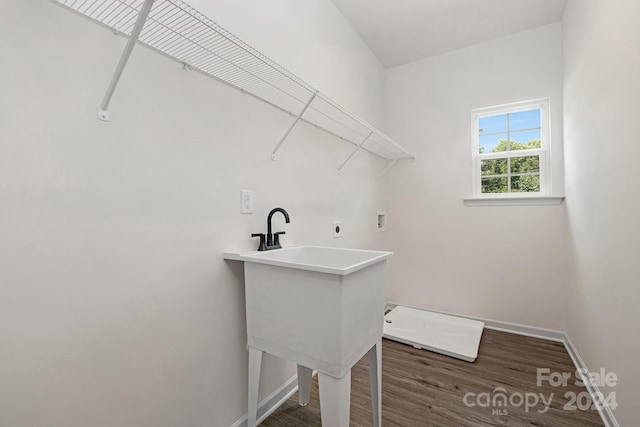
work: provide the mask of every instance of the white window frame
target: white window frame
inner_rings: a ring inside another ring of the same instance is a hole
[[[477,109],[472,110],[471,120],[472,146],[472,191],[473,197],[465,200],[466,202],[476,200],[491,199],[495,200],[508,199],[525,199],[530,200],[535,198],[542,199],[548,198],[551,193],[550,148],[550,117],[549,98],[543,98]],[[540,127],[541,147],[537,149],[519,150],[496,153],[480,153],[479,122],[480,118],[508,113],[515,113],[540,108]],[[481,160],[487,160],[499,158],[530,156],[528,155],[539,155],[540,172],[540,192],[534,192],[481,193]]]

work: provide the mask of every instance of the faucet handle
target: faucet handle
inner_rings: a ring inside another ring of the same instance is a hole
[[[260,237],[260,241],[258,249],[258,251],[266,251],[267,249],[265,242],[265,234],[263,233],[255,233],[250,235],[252,236],[250,237]]]
[[[278,232],[274,233],[274,243],[273,241],[274,246],[278,246],[280,245],[279,236],[282,234],[286,234],[285,230],[280,232]]]

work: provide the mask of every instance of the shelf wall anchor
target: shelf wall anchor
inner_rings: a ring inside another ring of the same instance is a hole
[[[303,108],[289,127],[285,133],[281,138],[279,142],[272,152],[271,157],[272,160],[276,160],[277,156],[276,157],[277,152],[282,144],[289,134],[301,119],[303,115],[312,102],[315,98],[317,94],[317,91],[312,94],[312,95]]]
[[[145,0],[141,8],[136,21],[112,78],[99,109],[98,118],[103,121],[109,121],[109,113],[108,109],[110,101],[129,58],[142,30],[155,0]]]

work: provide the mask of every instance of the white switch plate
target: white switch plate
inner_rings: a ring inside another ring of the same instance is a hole
[[[241,214],[253,214],[254,210],[254,194],[253,190],[246,190],[244,188],[241,192]]]
[[[340,221],[335,221],[333,224],[333,237],[336,238],[342,237],[342,222]]]

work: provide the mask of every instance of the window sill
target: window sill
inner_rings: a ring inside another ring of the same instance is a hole
[[[499,196],[497,197],[476,197],[464,198],[464,204],[467,206],[549,206],[560,205],[563,203],[565,196]]]

